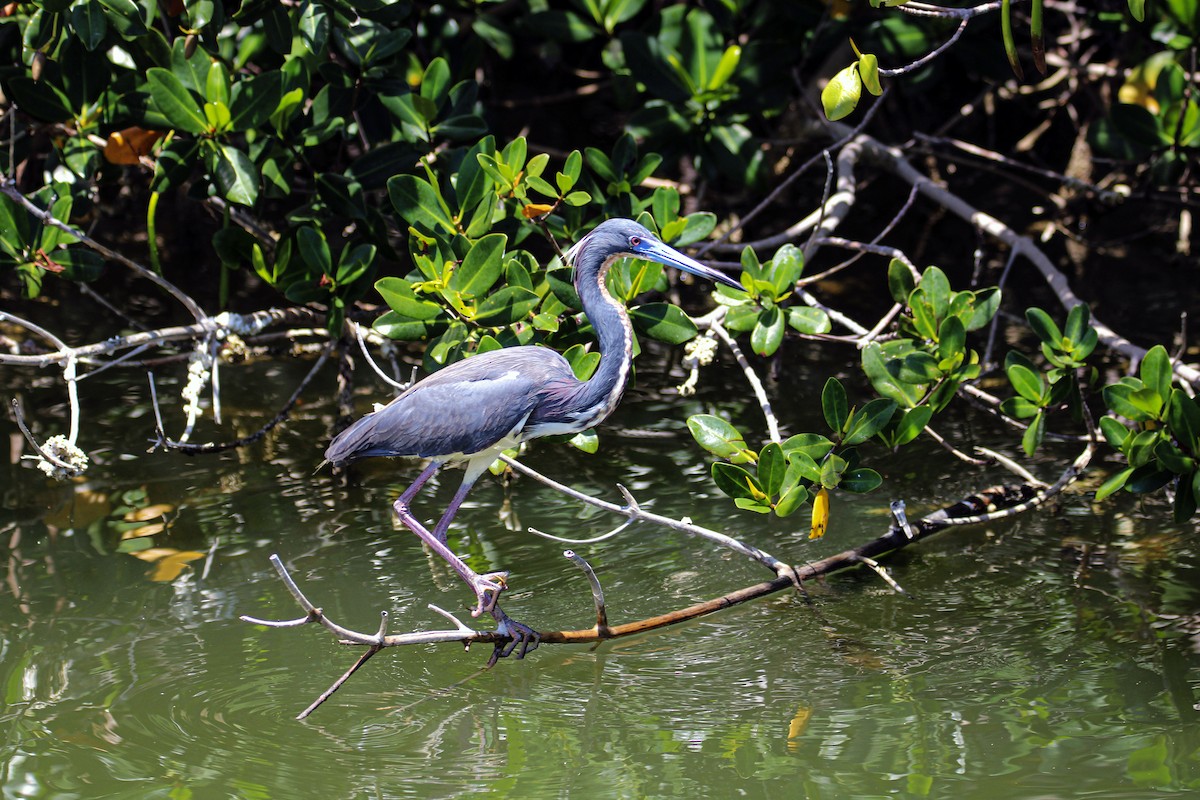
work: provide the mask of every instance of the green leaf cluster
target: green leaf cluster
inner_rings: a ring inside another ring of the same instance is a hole
[[[892,260],[888,272],[888,282],[892,297],[905,309],[899,324],[899,337],[882,343],[874,342],[863,349],[861,360],[863,369],[876,392],[906,409],[928,406],[934,414],[945,408],[964,381],[973,380],[980,375],[979,353],[967,346],[967,333],[987,325],[998,309],[1001,296],[998,288],[954,291],[943,271],[933,266],[927,268],[917,281],[907,266],[898,260]],[[893,445],[906,444],[923,415],[915,417],[896,434]]]
[[[774,355],[782,343],[786,329],[790,327],[800,333],[814,335],[826,333],[832,329],[828,314],[819,308],[793,304],[795,287],[804,270],[803,252],[792,244],[782,246],[770,261],[761,264],[753,248],[742,250],[740,279],[745,293],[719,286],[715,295],[717,302],[729,307],[725,320],[726,327],[735,333],[749,332],[752,350],[762,356]]]
[[[1170,357],[1160,344],[1147,352],[1142,361],[1138,377],[1128,376],[1103,388],[1103,397],[1112,414],[1101,419],[1100,426],[1106,441],[1124,455],[1129,464],[1106,481],[1097,492],[1097,499],[1102,499],[1120,489],[1136,493],[1152,492],[1169,485],[1173,489],[1175,521],[1182,522],[1192,517],[1200,504],[1200,404],[1181,390],[1172,386],[1172,366]]]
[[[43,226],[21,205],[7,196],[0,195],[0,268],[14,269],[27,297],[36,297],[41,293],[44,279],[49,274],[57,274],[66,279],[86,282],[97,278],[103,269],[103,259],[94,251],[81,246],[71,246],[78,240],[58,227]],[[71,220],[75,202],[68,185],[56,183],[40,192],[34,198],[38,205],[47,207],[58,220]]]
[[[770,442],[757,451],[748,446],[741,431],[727,421],[712,415],[700,414],[689,417],[688,426],[698,445],[724,460],[713,462],[711,472],[714,482],[741,509],[784,517],[789,516],[807,503],[822,489],[864,493],[872,491],[883,483],[878,471],[860,465],[858,446],[883,433],[898,408],[894,401],[878,398],[858,407],[850,408],[844,386],[834,378],[829,378],[822,393],[822,409],[831,435],[804,433],[792,436],[781,443]]]

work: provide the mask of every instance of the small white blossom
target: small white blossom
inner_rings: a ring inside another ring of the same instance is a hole
[[[715,340],[708,336],[702,336],[689,341],[685,346],[685,360],[691,360],[700,366],[707,366],[712,363],[718,348]]]
[[[199,398],[210,378],[211,374],[210,370],[212,358],[208,350],[204,345],[200,343],[189,358],[188,376],[180,395],[184,401],[184,411],[190,416],[199,412]]]
[[[66,436],[58,435],[49,438],[42,446],[42,450],[52,457],[69,466],[69,470],[38,455],[37,467],[48,476],[61,481],[82,473],[87,469],[88,461],[86,454],[69,440]]]

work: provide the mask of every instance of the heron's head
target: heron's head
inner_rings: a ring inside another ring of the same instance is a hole
[[[744,289],[739,282],[719,271],[706,266],[662,242],[645,227],[631,220],[618,218],[604,221],[565,253],[568,262],[574,264],[577,270],[586,266],[596,268],[614,256],[630,256],[654,261],[667,266],[671,266],[709,280],[739,289]]]

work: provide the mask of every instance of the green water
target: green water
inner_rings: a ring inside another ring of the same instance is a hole
[[[1195,614],[1200,557],[1195,526],[1171,526],[1166,506],[1119,501],[1094,510],[1081,493],[1051,511],[944,534],[889,558],[888,567],[910,596],[897,596],[871,573],[842,573],[810,588],[814,605],[783,594],[673,628],[600,646],[550,646],[481,674],[488,650],[447,645],[383,651],[308,721],[293,719],[358,656],[315,627],[269,631],[237,621],[239,613],[284,619],[301,615],[266,560],[277,552],[312,599],[340,623],[372,632],[385,608],[394,631],[445,627],[426,604],[461,610],[471,598],[411,535],[392,524],[389,502],[415,473],[412,465],[382,463],[359,471],[349,487],[314,472],[332,413],[325,380],[291,422],[245,452],[194,458],[144,451],[152,428],[139,373],[116,371],[83,387],[90,420],[82,441],[98,462],[79,485],[55,486],[24,465],[5,465],[0,540],[0,732],[2,797],[355,798],[494,796],[859,798],[889,796],[1030,798],[1195,796],[1200,786],[1200,733],[1196,710],[1200,657],[1179,623],[1159,616]],[[617,500],[619,481],[655,512],[692,518],[795,561],[821,557],[883,533],[888,499],[903,496],[915,516],[1009,476],[960,467],[932,445],[878,458],[890,494],[835,499],[830,534],[808,543],[804,520],[776,522],[734,510],[707,481],[705,464],[682,425],[688,413],[722,408],[753,427],[753,408],[718,386],[716,371],[698,399],[684,402],[654,391],[677,380],[655,378],[629,394],[593,457],[550,444],[532,448],[527,463],[583,489]],[[473,493],[450,540],[477,568],[513,571],[505,609],[536,628],[586,627],[592,623],[590,592],[559,546],[522,532],[527,525],[577,538],[598,535],[620,522],[521,478],[508,486],[489,477]],[[769,577],[744,559],[669,532],[641,525],[606,543],[576,548],[594,563],[605,585],[612,623],[668,611]],[[289,394],[306,365],[284,364],[225,370],[227,427],[203,430],[200,439],[250,432]],[[60,388],[10,371],[2,376],[46,422],[62,411]],[[434,518],[455,487],[455,473],[423,495],[419,511]],[[1016,452],[1008,433],[963,427],[947,433]],[[1073,453],[1053,450],[1032,466],[1051,480]],[[773,390],[788,398],[820,383],[789,374]],[[148,506],[162,506],[154,520],[128,521]],[[784,424],[805,427],[784,404]]]

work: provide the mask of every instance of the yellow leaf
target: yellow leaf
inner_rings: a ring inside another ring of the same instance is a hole
[[[206,553],[195,551],[180,551],[173,548],[149,548],[132,554],[137,558],[155,565],[154,569],[149,573],[150,579],[157,582],[169,582],[175,579],[189,562],[206,557]]]
[[[135,165],[139,163],[139,159],[150,154],[155,143],[164,135],[157,131],[145,129],[138,127],[131,127],[123,130],[110,133],[104,149],[105,159],[114,164],[129,165]]]
[[[824,536],[827,530],[829,515],[829,494],[827,489],[822,488],[813,499],[812,520],[809,539],[818,539]]]
[[[155,504],[128,511],[123,518],[126,521],[145,521],[163,517],[175,510],[175,506],[168,504]]]
[[[553,210],[553,206],[545,204],[529,203],[522,208],[522,213],[525,218],[530,219],[534,219],[548,214]]]
[[[126,531],[122,535],[122,540],[126,540],[134,538],[138,538],[155,535],[163,531],[166,527],[164,523],[155,523],[142,526]]]
[[[800,742],[798,741],[805,731],[813,713],[812,707],[801,706],[797,710],[789,725],[787,746],[789,750],[795,751],[799,749]]]

